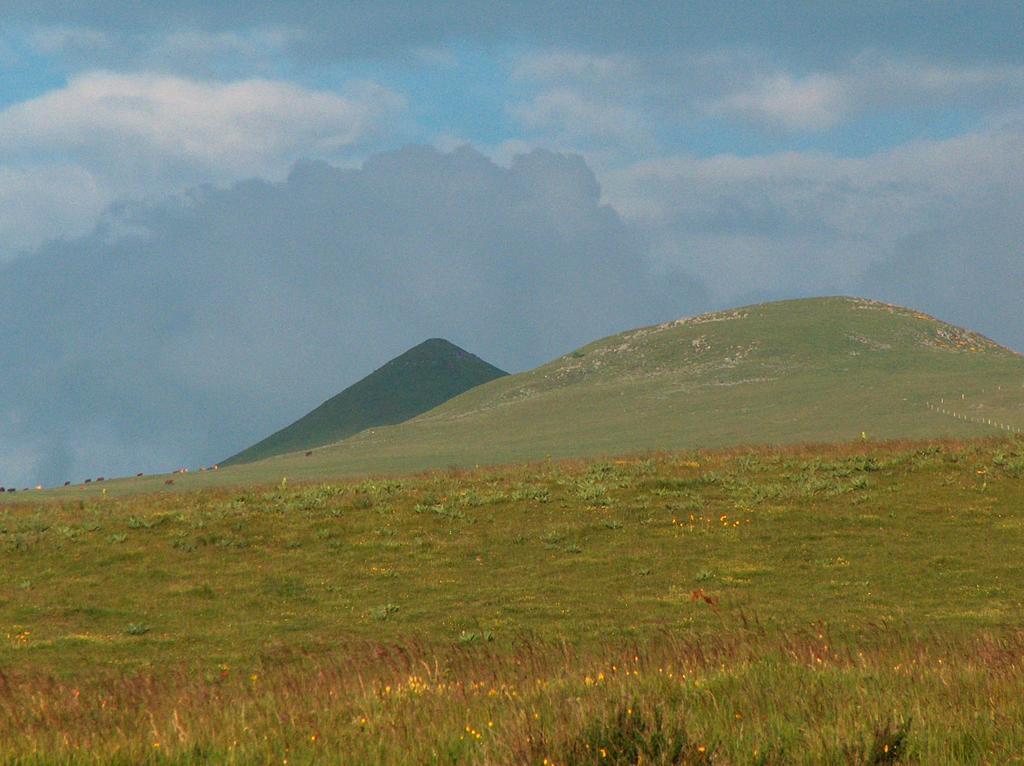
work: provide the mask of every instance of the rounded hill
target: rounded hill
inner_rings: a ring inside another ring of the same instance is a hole
[[[431,408],[424,408],[391,426],[357,420],[381,401],[395,396],[410,376],[399,370],[433,369],[439,355],[424,353],[442,341],[428,341],[341,394],[351,434],[305,458],[302,452],[282,455],[190,479],[188,483],[231,483],[389,473],[567,457],[764,444],[997,435],[1024,432],[1024,357],[978,334],[911,309],[860,298],[830,297],[767,303],[705,314],[632,330],[595,341],[532,370],[493,378]],[[333,399],[306,417],[327,422]],[[332,438],[328,432],[319,432],[323,445]]]
[[[594,342],[528,372],[502,377],[470,390],[400,425],[364,431],[318,452],[316,464],[268,462],[267,469],[302,476],[399,471],[574,456],[737,445],[998,434],[1024,428],[1024,357],[980,335],[908,308],[860,298],[828,297],[768,303],[715,312],[624,332]]]

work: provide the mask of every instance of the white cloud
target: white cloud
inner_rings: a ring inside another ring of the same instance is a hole
[[[908,106],[938,107],[983,105],[999,108],[1005,106],[1007,99],[1019,100],[1024,93],[1024,67],[1003,65],[976,66],[958,66],[899,58],[867,50],[836,71],[814,73],[798,76],[783,72],[757,74],[749,81],[723,95],[710,98],[704,106],[709,114],[732,116],[789,130],[821,130],[830,128],[858,114],[876,109],[904,108]]]
[[[645,113],[642,92],[646,90],[639,60],[625,55],[597,55],[568,50],[546,50],[521,54],[511,61],[509,73],[511,82],[526,94],[508,106],[508,113],[535,137],[544,137],[563,147],[570,146],[575,150],[594,150],[596,145],[622,143],[622,149],[632,150],[651,144],[652,126],[650,115]]]
[[[871,111],[897,111],[910,108],[1000,110],[1020,104],[1024,96],[1024,67],[1005,64],[959,64],[910,58],[867,49],[832,68],[795,73],[765,53],[733,49],[694,49],[639,55],[598,55],[571,50],[540,50],[519,55],[510,63],[510,81],[523,93],[511,111],[528,128],[553,132],[556,125],[567,142],[585,137],[635,136],[635,127],[642,124],[649,136],[657,132],[654,127],[698,125],[709,116],[739,120],[776,130],[799,132],[825,131]]]
[[[224,83],[199,81],[162,75],[95,72],[75,77],[65,87],[0,110],[0,144],[5,148],[0,163],[0,228],[23,232],[14,238],[20,248],[37,244],[44,225],[52,236],[82,233],[82,221],[116,198],[160,195],[204,182],[225,183],[249,176],[279,178],[300,157],[338,158],[355,145],[372,140],[405,105],[397,93],[370,82],[351,83],[345,93],[309,90],[292,84],[261,79]]]
[[[645,139],[647,128],[643,115],[625,106],[603,99],[591,99],[574,90],[559,88],[541,92],[529,101],[516,104],[510,107],[510,113],[527,128],[533,130],[552,131],[570,138],[589,136],[633,142]]]
[[[847,70],[841,74],[851,92],[857,93],[859,100],[866,103],[908,98],[917,100],[948,99],[958,100],[989,99],[1015,94],[1019,96],[1024,88],[1024,67],[1005,65],[950,65],[934,62],[898,58],[872,51],[866,51],[853,59]]]
[[[849,96],[838,78],[828,75],[814,75],[798,79],[783,74],[761,80],[751,88],[725,97],[712,103],[707,110],[712,114],[731,114],[758,121],[764,121],[790,129],[824,129],[838,124],[846,115],[850,107]]]
[[[43,164],[25,168],[8,168],[0,167],[0,262],[21,250],[29,250],[56,236],[79,236],[91,230],[102,210],[112,201],[109,189],[103,187],[98,179],[86,169],[77,165]]]
[[[636,70],[636,60],[624,55],[610,55],[604,56],[565,50],[546,51],[534,52],[517,57],[513,63],[511,72],[513,79],[519,80],[560,83],[567,80],[595,82],[613,80],[621,80],[634,75]]]
[[[76,77],[66,87],[0,111],[0,141],[8,152],[24,155],[53,151],[112,158],[132,149],[152,154],[157,162],[177,160],[223,172],[262,174],[285,167],[297,154],[326,154],[354,143],[376,127],[378,121],[403,104],[400,98],[381,87],[368,98],[357,99],[263,79],[229,83],[207,83],[166,76],[95,73]]]
[[[704,158],[677,155],[648,160],[602,177],[605,198],[646,236],[663,272],[684,268],[701,276],[718,304],[726,305],[754,298],[784,295],[872,291],[958,318],[1024,349],[1024,330],[1015,299],[1002,299],[1006,289],[1024,289],[1024,261],[1020,248],[1019,206],[1024,198],[1024,124],[1011,122],[942,141],[920,141],[860,158],[844,158],[822,153],[790,152],[750,157],[727,155]],[[976,288],[973,293],[958,288],[968,279]],[[990,302],[975,300],[987,289]]]

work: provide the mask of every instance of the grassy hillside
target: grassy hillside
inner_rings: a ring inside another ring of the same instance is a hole
[[[677,764],[1017,764],[1024,749],[1024,606],[1024,439],[998,440],[689,452],[424,474],[396,478],[39,503],[22,500],[0,508],[0,762],[15,764],[375,763],[502,764]]]
[[[907,309],[857,299],[827,298],[763,304],[639,329],[602,339],[531,371],[497,380],[460,396],[402,426],[362,433],[333,447],[322,456],[325,470],[365,471],[495,463],[538,458],[759,443],[827,442],[866,437],[873,439],[996,434],[997,427],[956,418],[927,407],[942,402],[951,411],[1024,429],[1024,358],[980,336]],[[293,468],[282,464],[265,468],[283,471]]]
[[[310,449],[341,440],[367,428],[400,423],[426,411],[469,389],[508,374],[444,339],[430,339],[405,352],[293,423],[225,461],[222,465],[250,462],[285,453]]]
[[[762,304],[638,329],[602,339],[530,371],[500,378],[472,389],[401,425],[368,429],[307,456],[295,453],[218,471],[174,477],[174,485],[164,485],[165,477],[130,479],[42,494],[57,497],[88,497],[106,490],[109,494],[236,485],[257,482],[396,473],[453,466],[469,467],[540,459],[748,444],[774,444],[903,438],[966,437],[1013,433],[1024,428],[1024,358],[978,335],[906,308],[853,298],[822,298]]]

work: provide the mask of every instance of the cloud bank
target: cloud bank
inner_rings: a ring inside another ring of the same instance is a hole
[[[172,469],[183,463],[221,459],[290,421],[427,336],[444,336],[508,370],[527,368],[599,336],[703,308],[701,286],[687,276],[654,280],[640,242],[613,209],[601,204],[598,183],[581,158],[539,151],[517,157],[504,169],[468,147],[448,153],[413,147],[373,157],[355,171],[316,162],[300,163],[282,182],[247,181],[222,189],[207,187],[162,201],[112,208],[97,231],[76,240],[54,242],[0,270],[0,367],[8,374],[0,395],[1,444],[19,449],[0,457],[0,483],[76,480],[95,475]]]
[[[258,79],[218,83],[165,75],[94,72],[73,77],[66,86],[0,110],[0,147],[0,260],[59,236],[79,236],[91,230],[100,211],[116,200],[160,196],[202,183],[224,183],[254,176],[280,179],[299,157],[339,158],[350,148],[370,142],[405,107],[402,97],[374,83],[350,83],[345,93],[311,90],[290,83]]]
[[[1019,102],[1024,92],[1024,66],[1004,65],[955,65],[901,58],[866,50],[838,69],[797,76],[784,72],[760,73],[733,91],[709,102],[706,107],[710,113],[741,117],[755,123],[796,131],[814,131],[830,128],[859,115],[896,109],[942,107],[948,109],[953,103],[961,107],[990,107]]]
[[[1020,204],[1024,196],[1024,121],[1011,121],[942,141],[921,141],[859,158],[845,158],[814,152],[783,152],[766,156],[660,157],[605,175],[605,196],[646,239],[656,266],[667,273],[683,267],[701,276],[716,306],[804,295],[861,294],[909,305],[982,332],[1019,350],[1024,350],[1024,321],[1018,308],[1024,285],[1024,256]]]

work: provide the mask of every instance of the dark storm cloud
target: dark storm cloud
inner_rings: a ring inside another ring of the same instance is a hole
[[[612,208],[601,205],[595,177],[580,158],[539,151],[518,157],[504,169],[468,147],[448,154],[413,147],[373,157],[359,170],[343,170],[321,163],[298,164],[284,183],[247,181],[225,189],[206,188],[168,201],[113,210],[95,234],[73,242],[54,242],[0,270],[0,364],[6,381],[0,392],[0,481],[55,481],[173,467],[179,463],[220,459],[291,420],[416,342],[443,335],[505,369],[523,369],[604,334],[702,309],[701,289],[687,279],[654,282],[637,242]]]

